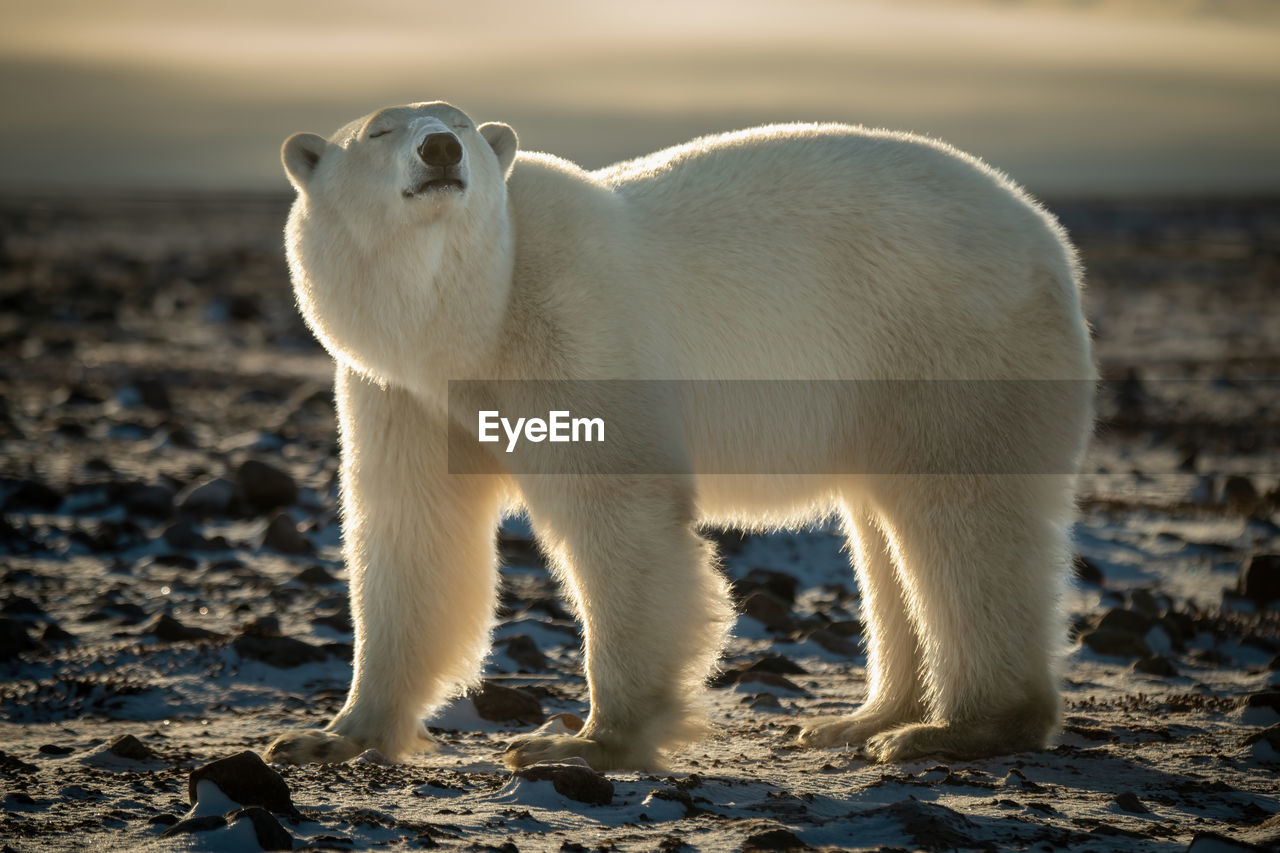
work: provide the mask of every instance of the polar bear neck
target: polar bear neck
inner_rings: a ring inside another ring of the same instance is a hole
[[[451,212],[448,221],[373,228],[363,223],[357,230],[346,217],[335,217],[333,211],[313,210],[301,198],[290,213],[286,240],[298,305],[310,328],[335,360],[375,381],[433,394],[445,387],[447,380],[482,375],[497,346],[508,307],[513,259],[512,229],[507,216],[473,208]]]

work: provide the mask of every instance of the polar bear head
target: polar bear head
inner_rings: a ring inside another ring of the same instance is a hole
[[[346,125],[327,140],[313,133],[295,133],[284,142],[282,158],[286,173],[297,191],[311,203],[334,204],[363,225],[390,220],[401,222],[436,218],[458,213],[476,202],[505,198],[504,182],[512,167],[518,146],[514,130],[502,123],[475,124],[464,112],[444,102],[426,102],[382,109]]]
[[[321,342],[337,358],[363,374],[408,384],[408,375],[425,376],[430,368],[466,372],[459,359],[487,352],[501,324],[510,287],[512,256],[506,180],[514,166],[518,144],[514,130],[502,123],[475,124],[464,112],[442,101],[385,108],[348,124],[328,139],[311,133],[297,133],[285,141],[281,155],[287,175],[298,192],[286,229],[286,249],[300,311]]]

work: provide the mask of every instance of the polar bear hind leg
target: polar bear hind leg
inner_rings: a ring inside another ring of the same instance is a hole
[[[1059,722],[1061,710],[1056,684],[1060,646],[1059,602],[1068,553],[1065,521],[1071,514],[1073,478],[1059,475],[928,475],[887,479],[877,499],[884,512],[888,536],[902,580],[908,612],[920,643],[925,719],[869,736],[864,750],[880,761],[901,761],[928,755],[975,757],[1043,748]]]
[[[860,744],[878,733],[922,720],[924,713],[920,645],[909,615],[903,589],[898,579],[889,542],[874,514],[859,502],[843,507],[841,515],[850,542],[861,599],[861,615],[866,643],[868,694],[865,703],[852,715],[814,720],[800,733],[801,746],[826,747]]]

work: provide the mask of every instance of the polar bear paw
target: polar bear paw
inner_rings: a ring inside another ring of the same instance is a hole
[[[868,757],[883,763],[907,761],[927,756],[942,756],[958,758],[970,757],[971,750],[965,748],[976,732],[968,735],[952,726],[934,723],[926,724],[922,723],[901,727],[875,735],[866,741],[865,748]]]
[[[378,749],[386,758],[397,762],[408,754],[433,749],[434,743],[423,727],[419,726],[419,730],[406,735],[407,740],[396,742],[388,738],[368,737],[346,734],[330,729],[320,730],[316,729],[287,733],[278,737],[262,752],[264,761],[290,764],[317,763],[341,763],[357,756],[371,748]]]
[[[661,766],[655,750],[642,751],[634,748],[623,748],[611,745],[599,739],[580,735],[548,735],[521,737],[511,742],[505,751],[504,760],[508,767],[515,769],[539,762],[560,760],[577,757],[583,759],[592,768],[598,771],[629,769],[638,770],[655,769]]]
[[[894,712],[869,708],[864,708],[851,715],[816,719],[804,728],[798,737],[798,745],[809,748],[843,747],[861,744],[876,735],[919,719],[918,715],[907,712]]]
[[[997,717],[991,720],[950,723],[921,723],[903,726],[875,735],[865,742],[867,756],[882,763],[907,761],[928,756],[934,756],[958,759],[973,759],[1043,749],[1049,737],[1049,728],[1036,720],[1026,722]]]
[[[278,737],[263,751],[262,756],[267,763],[301,764],[306,763],[342,763],[358,755],[367,748],[364,744],[331,731],[314,729],[284,734]]]

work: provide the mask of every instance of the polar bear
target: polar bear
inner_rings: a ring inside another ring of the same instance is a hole
[[[1091,427],[1094,368],[1080,300],[1081,271],[1061,226],[1004,175],[943,143],[907,134],[834,124],[768,126],[705,138],[593,172],[550,154],[519,152],[516,133],[504,123],[480,124],[443,101],[380,109],[325,138],[297,133],[283,144],[282,162],[297,193],[285,235],[298,306],[336,363],[344,539],[356,636],[353,682],[346,703],[325,729],[284,734],[265,750],[269,761],[340,761],[372,746],[396,760],[431,745],[422,717],[476,680],[489,645],[498,583],[495,529],[503,513],[524,508],[583,625],[591,714],[578,734],[519,737],[505,752],[509,766],[578,755],[597,769],[651,768],[706,727],[699,697],[735,614],[700,523],[767,529],[837,516],[851,540],[866,632],[868,696],[855,714],[807,723],[799,741],[813,747],[858,745],[875,761],[937,754],[967,758],[1043,747],[1061,717],[1056,668],[1065,629],[1057,604],[1067,565],[1075,472]],[[551,391],[586,380],[600,393],[611,432],[577,468],[574,445],[514,464],[501,443],[479,442],[476,408],[558,407]],[[493,388],[463,405],[450,395],[450,380],[504,380]],[[701,393],[701,383],[726,382],[727,394]]]

